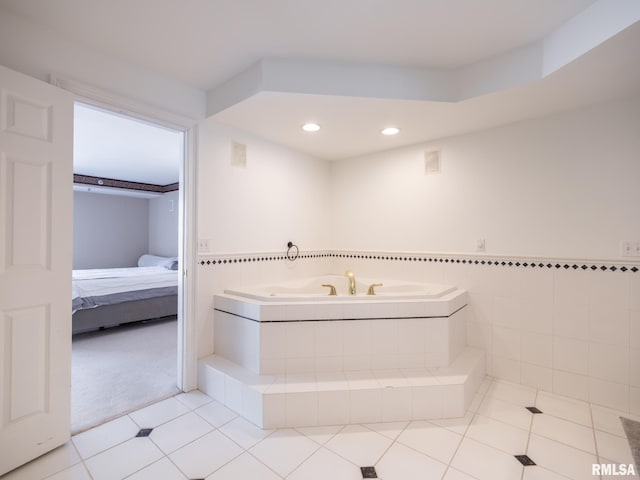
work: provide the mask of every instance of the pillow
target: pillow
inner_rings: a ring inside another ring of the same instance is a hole
[[[173,270],[178,270],[178,264],[177,257],[164,257],[147,254],[144,254],[139,258],[138,263],[138,267],[143,267],[158,266]]]

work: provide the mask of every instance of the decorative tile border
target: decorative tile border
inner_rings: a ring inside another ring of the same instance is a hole
[[[591,271],[629,272],[636,273],[640,270],[640,264],[629,263],[625,265],[614,261],[609,262],[603,261],[586,262],[568,259],[537,259],[476,257],[463,255],[405,254],[358,252],[319,252],[301,253],[297,259],[337,258],[367,260],[434,263],[495,266],[499,267],[576,270]],[[201,266],[227,265],[231,264],[278,261],[288,261],[285,254],[272,254],[220,255],[198,261]]]
[[[229,265],[229,264],[250,263],[261,262],[284,261],[290,261],[285,254],[274,254],[257,254],[235,255],[220,255],[205,259],[202,259],[197,263],[202,266]],[[298,257],[293,261],[304,259],[327,258],[333,256],[329,251],[325,253],[300,253]]]
[[[376,260],[384,260],[414,262],[441,263],[514,267],[549,269],[597,270],[614,272],[619,270],[623,272],[630,271],[634,273],[639,271],[639,265],[626,265],[602,262],[584,263],[566,259],[560,260],[530,259],[526,260],[502,258],[499,259],[461,258],[453,256],[435,256],[427,254],[406,255],[402,254],[373,254],[341,253],[332,253],[331,257]]]

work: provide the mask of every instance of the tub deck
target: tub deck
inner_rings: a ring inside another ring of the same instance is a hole
[[[263,429],[275,428],[372,423],[462,417],[471,404],[476,391],[486,374],[484,350],[468,347],[447,367],[432,369],[394,369],[290,375],[259,375],[218,355],[212,355],[199,361],[199,387],[205,393]]]

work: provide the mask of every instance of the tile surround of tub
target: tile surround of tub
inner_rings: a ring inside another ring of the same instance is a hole
[[[294,275],[301,276],[332,271],[339,272],[349,268],[361,275],[450,284],[465,288],[469,293],[470,308],[466,331],[469,345],[487,349],[488,372],[497,377],[579,399],[600,402],[606,406],[640,413],[640,390],[637,360],[640,347],[640,263],[625,260],[597,261],[566,259],[526,258],[514,256],[491,256],[487,254],[440,254],[392,252],[317,251],[292,263],[300,263]],[[253,255],[225,255],[200,257],[202,271],[234,276],[233,282],[215,282],[222,288],[222,283],[238,285],[248,278],[257,283],[274,279],[272,272],[277,269],[276,278],[291,278],[290,262],[276,259],[278,255],[257,254]],[[568,363],[565,346],[579,355],[579,362]],[[503,344],[505,338],[517,339],[521,339],[519,348]],[[617,353],[602,364],[608,350]],[[600,394],[599,387],[615,393],[611,395]],[[534,342],[542,348],[537,353],[530,342]],[[241,274],[230,270],[243,270]]]
[[[467,341],[469,345],[486,349],[488,374],[507,380],[625,411],[640,412],[640,374],[637,361],[640,354],[640,264],[627,261],[593,262],[568,259],[531,259],[491,257],[487,255],[425,255],[421,261],[412,260],[420,255],[402,254],[385,255],[383,260],[377,255],[351,254],[347,258],[333,257],[335,272],[347,267],[366,276],[392,276],[411,280],[455,285],[469,292],[469,317],[467,323]]]
[[[465,347],[467,307],[463,307],[450,317],[314,321],[274,322],[258,322],[215,309],[215,350],[217,354],[236,363],[254,373],[275,375],[406,368],[440,367],[449,365]]]
[[[374,370],[276,375],[259,375],[219,355],[209,356],[199,361],[199,384],[202,391],[261,428],[273,428],[319,426],[342,424],[371,423],[462,417],[471,403],[485,373],[485,353],[481,350],[467,347],[448,367]]]

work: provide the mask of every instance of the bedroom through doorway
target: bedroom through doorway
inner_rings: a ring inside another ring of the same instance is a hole
[[[71,433],[80,432],[131,411],[178,393],[178,324],[181,320],[178,290],[182,258],[183,209],[180,183],[185,155],[185,133],[158,123],[90,103],[76,101],[74,107],[74,181],[72,361]]]

